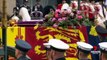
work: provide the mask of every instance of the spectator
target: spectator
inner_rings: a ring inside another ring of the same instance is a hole
[[[41,2],[39,2],[35,3],[35,5],[33,7],[33,11],[32,9],[33,13],[34,18],[35,16],[39,17],[43,17],[43,8],[41,4],[39,3]]]
[[[29,1],[27,0],[25,0],[23,4],[24,4],[24,8],[25,6],[28,10],[29,14],[31,14],[31,7],[29,5]]]
[[[53,6],[47,5],[49,6],[44,7],[43,12],[44,16],[51,12],[50,9],[54,10],[55,12],[55,8]]]

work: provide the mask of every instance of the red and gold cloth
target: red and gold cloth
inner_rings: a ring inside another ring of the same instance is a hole
[[[17,39],[21,39],[27,41],[30,45],[31,43],[32,48],[28,53],[29,57],[33,60],[37,59],[38,60],[47,60],[46,54],[46,50],[44,48],[43,43],[48,42],[48,40],[54,38],[62,40],[67,43],[69,44],[70,48],[66,51],[65,55],[67,60],[78,60],[76,56],[77,52],[77,48],[75,47],[77,47],[76,42],[79,41],[88,42],[87,30],[85,26],[79,27],[78,27],[75,29],[71,27],[69,27],[66,29],[64,29],[60,27],[58,28],[48,27],[38,26],[38,25],[34,27],[9,27],[7,30],[7,45],[13,47],[15,46],[15,40]]]

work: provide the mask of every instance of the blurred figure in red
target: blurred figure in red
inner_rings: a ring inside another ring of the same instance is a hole
[[[94,22],[95,18],[94,14],[95,12],[94,6],[95,2],[94,0],[89,0],[91,1],[87,4],[89,4],[88,9],[88,16],[90,21]]]
[[[57,9],[60,9],[61,10],[63,4],[67,2],[64,0],[62,0],[62,3],[58,4]]]

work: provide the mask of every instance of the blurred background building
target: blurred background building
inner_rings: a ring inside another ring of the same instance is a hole
[[[7,2],[7,14],[10,15],[12,14],[13,10],[13,9],[16,5],[16,1],[14,0],[6,0]],[[2,13],[2,3],[3,5],[2,1],[4,0],[0,0],[0,13]]]

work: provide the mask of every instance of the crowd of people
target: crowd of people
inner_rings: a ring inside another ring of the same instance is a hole
[[[27,4],[29,3],[28,0],[26,1],[21,5],[17,4],[16,7],[13,8],[13,14],[10,19],[11,20],[16,20],[17,23],[19,20],[26,21],[31,21],[31,17],[38,17],[42,18],[43,16],[43,8],[40,3],[41,2],[36,2],[33,7],[33,9],[31,9],[31,7]]]
[[[15,19],[17,21],[21,20],[24,21],[31,21],[32,19],[32,17],[39,18],[46,18],[51,15],[52,19],[54,17],[58,17],[60,14],[60,17],[65,17],[69,15],[67,14],[71,15],[72,18],[75,18],[76,14],[78,14],[80,11],[84,17],[86,17],[91,21],[97,23],[96,25],[100,25],[104,27],[103,21],[104,23],[107,19],[107,10],[105,9],[107,9],[106,5],[107,7],[106,2],[105,4],[103,0],[97,2],[93,0],[89,0],[88,2],[88,0],[84,0],[80,1],[80,5],[78,5],[78,1],[76,0],[71,1],[69,5],[66,1],[67,0],[62,0],[62,3],[58,4],[55,8],[53,6],[49,6],[49,5],[43,8],[41,4],[39,3],[41,2],[36,2],[35,5],[34,4],[32,11],[30,8],[28,4],[28,2],[24,2],[26,3],[20,7],[18,7],[18,6],[13,9],[13,11],[14,9],[13,14],[11,18],[13,20]],[[20,19],[19,17],[20,15]]]

